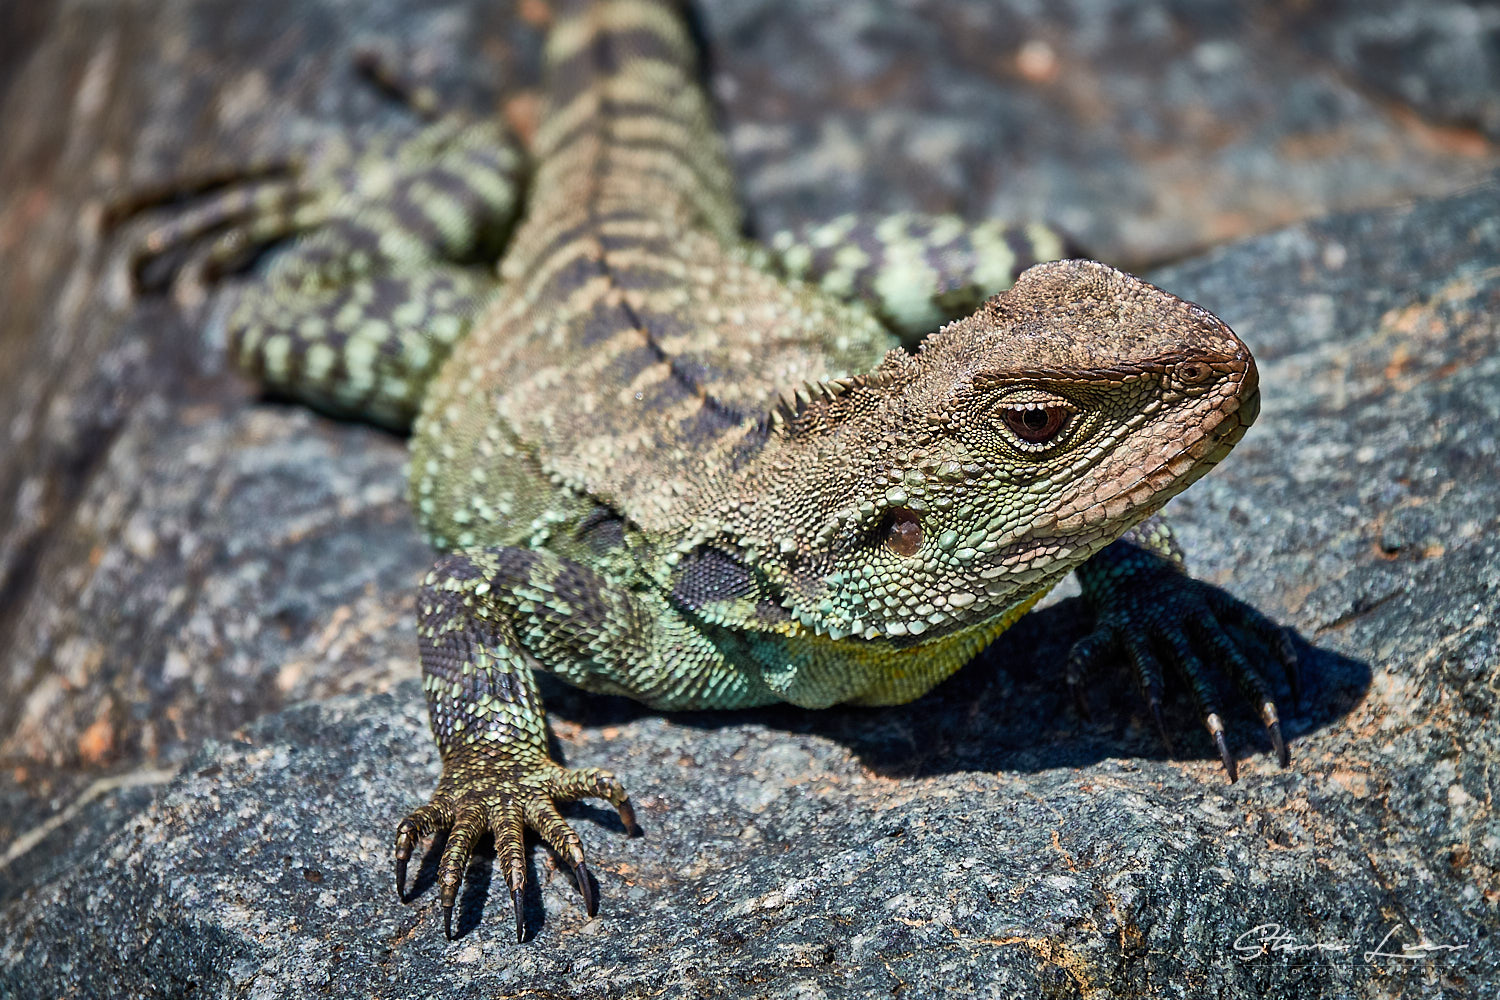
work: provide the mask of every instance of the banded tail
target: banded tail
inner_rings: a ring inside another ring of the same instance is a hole
[[[657,219],[677,221],[690,228],[711,230],[727,240],[738,237],[740,217],[732,176],[709,102],[698,81],[698,53],[679,4],[670,0],[562,0],[546,43],[545,111],[535,146],[538,167],[533,194],[532,222],[549,229],[543,219],[566,225],[584,205],[596,217],[624,210],[638,214],[645,205]]]

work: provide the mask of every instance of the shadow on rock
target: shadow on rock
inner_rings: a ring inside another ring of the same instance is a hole
[[[907,708],[858,715],[846,712],[820,731],[850,747],[867,767],[889,777],[918,777],[957,771],[1030,771],[1091,766],[1106,758],[1187,759],[1214,760],[1217,755],[1183,681],[1169,672],[1162,712],[1172,748],[1164,746],[1127,663],[1121,658],[1087,678],[1084,695],[1090,718],[1083,718],[1073,706],[1063,674],[1068,650],[1086,631],[1090,617],[1077,598],[1030,615],[953,678]],[[1297,764],[1296,738],[1325,726],[1348,713],[1371,684],[1370,665],[1312,645],[1294,635],[1304,687],[1299,705],[1285,680],[1268,670],[1295,768]],[[1252,705],[1222,672],[1214,675],[1232,754],[1239,759],[1272,752],[1270,741]]]
[[[1163,745],[1123,655],[1086,679],[1085,698],[1090,718],[1082,718],[1074,707],[1063,674],[1068,651],[1089,629],[1090,614],[1076,597],[1029,614],[970,663],[925,696],[910,704],[880,708],[840,707],[814,711],[784,705],[743,711],[663,713],[675,722],[704,730],[751,723],[789,732],[823,736],[848,746],[864,765],[887,777],[920,777],[962,771],[1023,771],[1086,767],[1108,758],[1183,759],[1214,760],[1216,753],[1183,680],[1169,673],[1162,712],[1173,750]],[[1297,765],[1297,738],[1325,727],[1348,713],[1370,687],[1370,665],[1315,646],[1294,632],[1303,688],[1299,704],[1277,670],[1267,669],[1295,769]],[[592,727],[622,725],[654,711],[624,698],[591,695],[543,676],[543,696],[552,716]],[[1214,675],[1232,754],[1240,760],[1273,750],[1253,706],[1221,671]]]

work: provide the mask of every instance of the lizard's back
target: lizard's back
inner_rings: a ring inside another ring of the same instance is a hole
[[[702,490],[703,469],[722,469],[753,448],[776,398],[806,381],[867,370],[896,342],[867,312],[780,280],[753,265],[739,243],[739,216],[726,157],[696,76],[694,45],[668,0],[612,0],[563,4],[547,48],[547,107],[535,146],[537,166],[527,210],[502,267],[502,294],[449,359],[429,390],[413,441],[413,494],[425,527],[438,543],[461,546],[531,543],[602,508],[643,529],[664,532],[681,523],[685,500]]]

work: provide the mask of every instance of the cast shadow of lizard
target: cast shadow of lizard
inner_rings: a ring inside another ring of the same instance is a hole
[[[1170,750],[1157,735],[1147,706],[1122,655],[1088,677],[1083,688],[1088,718],[1078,715],[1063,676],[1069,649],[1090,630],[1091,616],[1082,599],[1074,597],[1026,615],[981,654],[926,695],[910,704],[882,708],[839,706],[815,711],[784,705],[737,711],[663,713],[675,723],[705,730],[753,722],[771,729],[822,736],[847,746],[867,768],[886,778],[916,778],[963,771],[1036,771],[1061,767],[1085,767],[1110,757],[1211,760],[1217,755],[1181,679],[1169,676],[1162,714],[1174,746]],[[1281,711],[1283,732],[1289,742],[1330,725],[1347,714],[1362,698],[1373,680],[1370,664],[1317,646],[1289,630],[1298,657],[1303,689],[1298,701],[1279,671],[1265,670]],[[551,715],[588,727],[619,725],[654,712],[628,699],[590,695],[544,676],[543,693]],[[1270,741],[1252,706],[1225,674],[1214,672],[1231,748],[1239,759],[1272,753]]]
[[[1168,682],[1164,719],[1175,748],[1170,751],[1156,734],[1152,717],[1122,657],[1086,680],[1087,720],[1076,711],[1062,674],[1068,651],[1090,629],[1091,615],[1080,598],[1070,598],[1026,616],[973,661],[915,703],[887,708],[836,707],[817,711],[784,706],[739,711],[662,713],[674,724],[706,730],[750,724],[785,733],[819,736],[846,746],[866,768],[885,778],[918,779],[957,772],[1034,773],[1052,769],[1088,767],[1108,758],[1215,761],[1217,754],[1181,682]],[[1316,646],[1294,634],[1303,685],[1301,701],[1296,703],[1285,680],[1277,676],[1274,689],[1296,769],[1297,739],[1329,726],[1349,713],[1369,688],[1373,674],[1369,664]],[[550,716],[589,728],[616,727],[657,712],[627,699],[588,694],[543,675],[541,685]],[[1239,759],[1271,754],[1271,744],[1252,706],[1223,675],[1217,678],[1231,748]],[[456,913],[455,930],[461,936],[482,923],[491,895],[493,851],[486,842],[475,855]],[[530,939],[547,920],[539,880],[542,851],[530,851],[524,918]],[[588,802],[564,805],[564,814],[616,835],[625,832],[615,812]],[[435,882],[441,837],[425,854],[408,898],[426,893]],[[567,756],[554,739],[554,759]],[[504,889],[493,899],[505,902]]]
[[[834,709],[819,713],[764,709],[767,725],[824,736],[847,746],[867,768],[886,778],[920,778],[963,771],[1028,773],[1057,768],[1084,768],[1108,758],[1215,760],[1217,753],[1181,681],[1168,677],[1163,716],[1173,747],[1166,746],[1156,731],[1147,706],[1123,657],[1096,671],[1084,684],[1087,719],[1076,710],[1063,677],[1069,648],[1089,631],[1090,615],[1081,598],[1071,598],[1026,616],[969,664],[917,702],[894,709]],[[1293,633],[1304,686],[1299,703],[1279,676],[1272,683],[1288,743],[1327,726],[1350,712],[1370,686],[1370,665],[1315,646]],[[1216,677],[1231,749],[1238,759],[1272,754],[1271,743],[1250,702],[1223,675]]]

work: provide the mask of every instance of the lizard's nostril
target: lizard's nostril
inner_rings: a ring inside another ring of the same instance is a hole
[[[1177,372],[1180,379],[1184,382],[1190,384],[1198,384],[1208,379],[1212,372],[1208,365],[1200,362],[1187,362],[1178,367]]]

